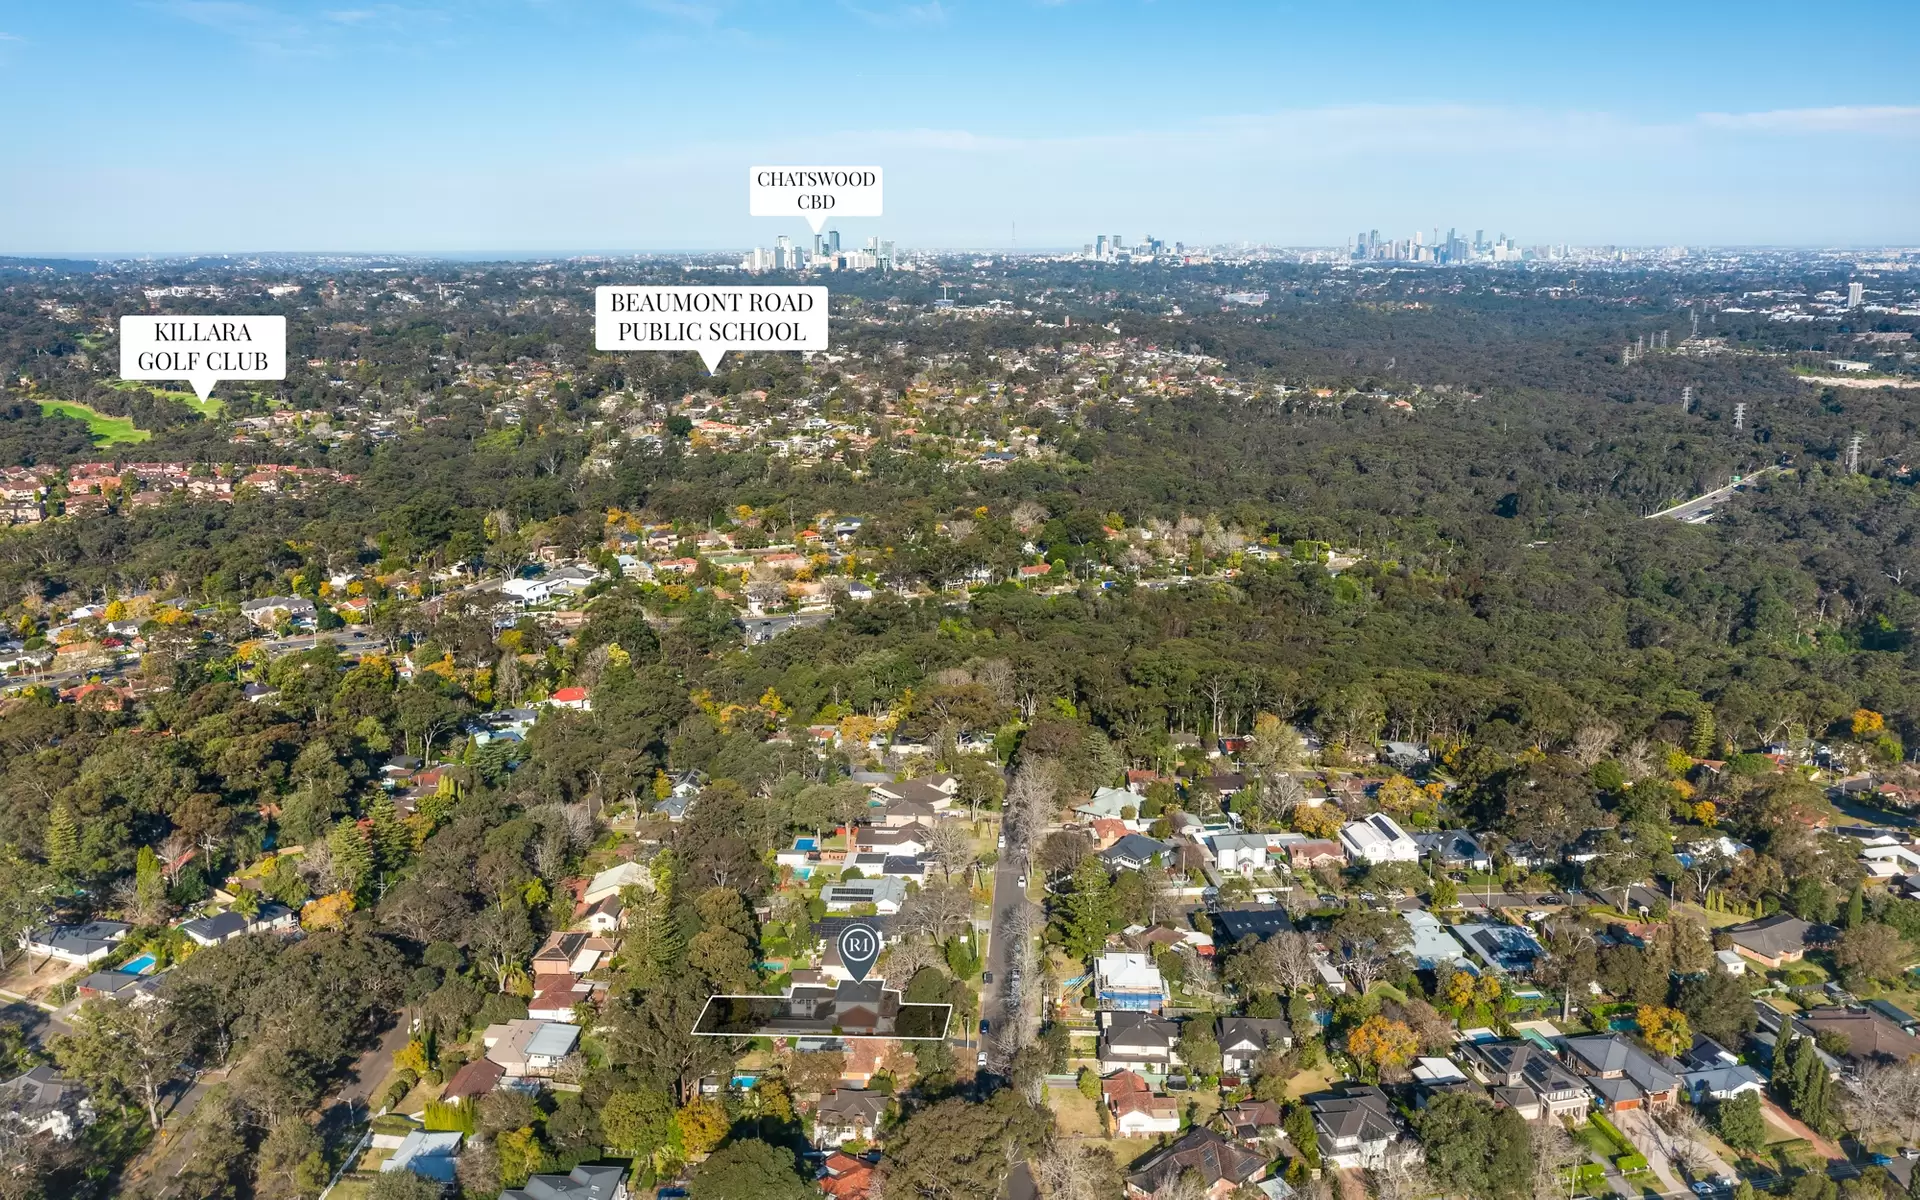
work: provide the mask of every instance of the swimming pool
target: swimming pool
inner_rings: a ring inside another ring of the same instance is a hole
[[[157,964],[156,958],[151,954],[145,953],[123,964],[120,970],[127,973],[144,975],[154,969]]]

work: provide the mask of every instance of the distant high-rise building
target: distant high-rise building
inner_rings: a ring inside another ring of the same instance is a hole
[[[1108,257],[1109,252],[1107,235],[1097,235],[1094,245],[1093,256],[1098,259],[1104,259]]]
[[[1862,283],[1853,282],[1848,285],[1847,302],[1847,308],[1859,308],[1863,302],[1864,291]]]

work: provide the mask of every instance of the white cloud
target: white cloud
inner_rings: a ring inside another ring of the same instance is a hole
[[[1883,133],[1906,134],[1920,133],[1920,106],[1833,106],[1817,108],[1777,110],[1747,113],[1701,113],[1699,123],[1710,128],[1773,133]]]

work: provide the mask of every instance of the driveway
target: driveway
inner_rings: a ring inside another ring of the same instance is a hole
[[[1647,1159],[1663,1193],[1688,1192],[1687,1173],[1673,1161],[1677,1157],[1689,1163],[1692,1178],[1708,1178],[1716,1176],[1739,1177],[1733,1167],[1711,1151],[1704,1142],[1696,1138],[1681,1140],[1659,1128],[1651,1113],[1644,1109],[1615,1114],[1613,1119],[1618,1128]]]

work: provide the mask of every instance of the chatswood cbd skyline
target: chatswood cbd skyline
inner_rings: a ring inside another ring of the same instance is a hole
[[[1861,0],[1731,24],[1709,10],[1534,14],[1518,22],[1504,4],[1468,4],[1441,22],[1419,6],[1389,2],[1325,15],[1250,3],[1168,7],[991,0],[825,7],[752,3],[499,5],[461,16],[429,7],[338,8],[286,0],[111,0],[86,12],[53,5],[0,13],[0,104],[29,118],[60,96],[60,119],[7,122],[0,150],[33,184],[0,193],[0,254],[293,250],[532,253],[610,249],[690,250],[768,246],[780,231],[746,213],[744,171],[753,162],[860,162],[885,166],[887,216],[846,221],[840,232],[857,248],[875,236],[906,247],[1078,250],[1094,230],[1146,230],[1188,245],[1344,246],[1362,228],[1399,240],[1444,218],[1531,245],[1857,246],[1920,243],[1920,82],[1904,71],[1754,71],[1784,46],[1820,41],[1836,26],[1873,30],[1882,62],[1920,57],[1920,35],[1899,4]],[[140,71],[159,54],[212,84],[153,93]],[[857,38],[872,51],[824,66],[808,52],[826,28]],[[1814,163],[1846,164],[1832,186],[1779,186]],[[753,61],[753,86],[714,86],[716,65]],[[1157,47],[1150,64],[1129,56],[1143,42]],[[1352,69],[1362,37],[1368,70]]]

